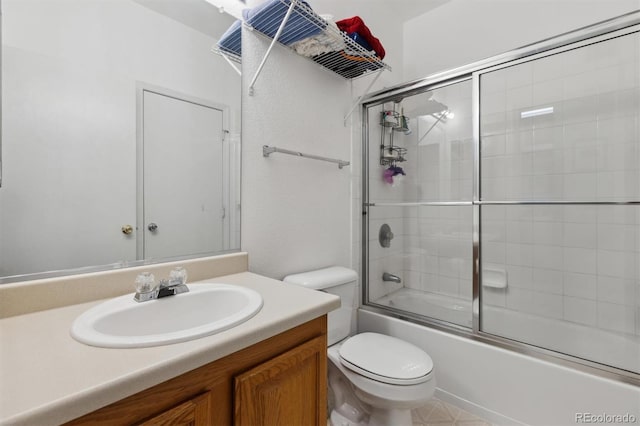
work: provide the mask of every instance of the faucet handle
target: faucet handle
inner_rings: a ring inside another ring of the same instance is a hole
[[[186,284],[187,280],[187,271],[182,267],[177,267],[170,271],[169,280],[169,284],[172,285],[179,285]]]
[[[155,290],[157,286],[155,282],[155,276],[149,272],[141,272],[136,278],[134,283],[135,287],[137,293],[149,293]]]

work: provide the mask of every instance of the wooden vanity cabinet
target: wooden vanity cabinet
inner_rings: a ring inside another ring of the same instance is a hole
[[[208,425],[212,423],[211,412],[211,391],[200,395],[162,413],[142,423],[141,426],[163,426],[174,425],[172,426],[185,425],[193,426],[202,425]]]
[[[326,426],[327,356],[326,316],[323,316],[184,374],[95,411],[70,422],[65,425],[140,425],[150,426],[183,425],[256,426],[261,425]]]

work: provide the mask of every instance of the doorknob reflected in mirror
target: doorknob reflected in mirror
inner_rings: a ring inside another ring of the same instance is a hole
[[[149,223],[148,228],[148,230],[152,232],[156,232],[158,228],[158,226],[157,224],[152,222],[153,223]]]
[[[128,235],[132,234],[133,230],[133,227],[130,225],[123,225],[121,228],[122,233],[126,234],[124,235]]]

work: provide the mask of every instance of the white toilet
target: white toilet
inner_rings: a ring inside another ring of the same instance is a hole
[[[287,276],[285,282],[323,291],[340,296],[342,305],[340,309],[330,312],[328,316],[329,402],[331,410],[330,417],[333,426],[353,426],[357,425],[396,426],[412,425],[411,410],[425,404],[433,395],[436,386],[432,361],[428,354],[416,346],[397,338],[377,333],[362,333],[349,336],[355,328],[357,272],[343,267],[330,267],[323,269]]]

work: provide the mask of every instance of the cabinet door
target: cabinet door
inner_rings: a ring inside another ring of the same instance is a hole
[[[207,392],[183,403],[156,416],[140,424],[144,426],[207,426],[211,424],[210,396],[211,392]]]
[[[311,425],[326,426],[326,380],[327,374],[326,339],[321,336],[313,339],[282,354],[240,375],[235,378],[234,424],[238,426],[275,425],[289,425],[304,426]]]

